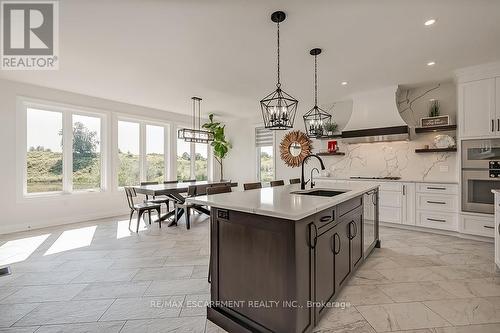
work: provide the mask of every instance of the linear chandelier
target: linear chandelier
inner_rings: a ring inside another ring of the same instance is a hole
[[[285,130],[293,127],[295,116],[297,109],[298,101],[281,89],[280,72],[280,23],[284,21],[286,17],[285,13],[281,11],[276,11],[271,16],[271,20],[277,24],[277,79],[276,90],[271,93],[262,99],[260,103],[265,128],[273,130]]]
[[[193,105],[193,117],[192,128],[190,129],[183,128],[178,130],[178,139],[184,139],[185,142],[206,143],[214,140],[214,133],[209,131],[201,130],[201,102],[202,98],[196,97],[192,97]],[[196,109],[198,114],[197,120],[198,124],[196,128]]]

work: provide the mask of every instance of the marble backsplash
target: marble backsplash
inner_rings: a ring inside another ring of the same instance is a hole
[[[426,135],[417,140],[407,141],[373,143],[351,144],[343,144],[339,141],[339,150],[345,152],[346,156],[326,156],[322,157],[325,163],[326,168],[331,177],[340,178],[348,178],[352,176],[383,177],[389,176],[394,177],[400,177],[404,180],[458,182],[457,153],[415,153],[415,149],[421,148],[426,144],[432,141],[433,135]]]

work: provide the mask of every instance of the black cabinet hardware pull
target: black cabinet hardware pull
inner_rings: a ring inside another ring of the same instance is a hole
[[[446,222],[446,220],[440,219],[427,218],[428,221],[439,222],[444,222],[442,223]]]
[[[446,190],[446,188],[442,187],[427,187],[427,189],[432,190]]]
[[[357,224],[353,221],[354,230],[354,234],[353,238],[357,236],[357,230],[358,232],[357,228]]]
[[[341,240],[339,235],[337,234],[339,233],[335,233],[333,236],[333,251],[335,255],[338,255],[340,253],[341,247]],[[338,250],[336,249],[337,245],[338,242]]]
[[[313,241],[312,242],[309,246],[312,250],[313,249],[316,247],[317,241],[317,228],[315,224],[314,223],[310,223],[312,224],[309,224],[309,242]],[[314,227],[314,238],[312,238],[312,230]]]
[[[427,203],[432,204],[442,204],[443,205],[447,203],[445,202],[431,201],[427,201]]]
[[[491,131],[494,132],[495,131],[494,128],[494,119],[491,119],[491,123],[492,127],[491,125]]]
[[[348,237],[351,241],[354,238],[353,233],[351,231],[351,225],[355,224],[354,223],[354,221],[353,219],[350,223],[349,221],[348,228]]]
[[[332,217],[330,216],[324,216],[320,218],[320,222],[326,222],[332,219]]]
[[[495,228],[491,226],[487,226],[485,225],[482,227],[489,229],[493,229]]]
[[[497,118],[497,131],[500,131],[500,118]]]
[[[403,195],[406,195],[406,185],[403,185],[403,189],[402,187],[403,191]]]

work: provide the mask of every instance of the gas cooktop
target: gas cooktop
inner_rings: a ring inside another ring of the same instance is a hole
[[[349,178],[354,179],[366,179],[383,180],[398,180],[402,178],[400,177],[376,177],[358,176],[352,176]]]

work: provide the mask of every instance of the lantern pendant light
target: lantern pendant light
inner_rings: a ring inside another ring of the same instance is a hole
[[[279,29],[280,23],[284,21],[286,17],[285,13],[281,11],[276,11],[271,16],[271,20],[277,24],[277,79],[276,90],[271,93],[262,99],[260,103],[265,128],[273,130],[283,130],[293,128],[294,120],[297,109],[298,101],[281,89],[280,72],[280,38]]]
[[[193,118],[192,129],[188,129],[184,128],[178,130],[178,139],[184,139],[185,142],[206,143],[214,140],[214,133],[209,131],[201,130],[201,98],[197,97],[192,97],[193,105]],[[198,111],[198,115],[197,119],[198,123],[196,128],[196,110]]]
[[[318,97],[317,88],[317,57],[321,52],[322,50],[318,48],[315,48],[310,51],[310,54],[314,56],[314,107],[303,116],[305,127],[306,132],[308,137],[313,138],[319,138],[327,136],[327,132],[324,127],[331,122],[331,115],[327,112],[320,108],[317,104]]]

